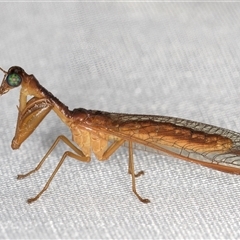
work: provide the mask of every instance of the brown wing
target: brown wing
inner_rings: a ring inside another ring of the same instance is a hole
[[[135,147],[142,145],[141,149],[147,149],[151,148],[161,153],[163,153],[186,160],[199,163],[206,166],[229,172],[240,173],[240,134],[229,130],[202,123],[200,123],[188,120],[170,117],[149,115],[137,115],[112,113],[89,110],[87,110],[87,117],[81,120],[81,126],[100,137],[100,133],[103,133],[108,136],[108,140],[113,140],[122,139],[135,143]]]

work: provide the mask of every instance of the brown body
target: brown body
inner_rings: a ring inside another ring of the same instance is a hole
[[[64,160],[68,156],[72,157],[78,160],[86,162],[90,161],[91,152],[93,152],[98,160],[106,160],[122,145],[127,143],[129,150],[129,172],[132,176],[132,189],[139,199],[146,203],[150,201],[147,199],[142,199],[136,191],[135,182],[135,176],[140,176],[143,172],[134,175],[134,168],[132,152],[132,143],[145,146],[167,154],[223,171],[240,174],[240,164],[237,164],[240,157],[239,134],[228,130],[201,123],[198,123],[182,119],[159,116],[138,115],[111,113],[80,108],[71,111],[62,103],[42,86],[33,75],[28,75],[21,67],[12,67],[7,72],[1,69],[5,74],[0,90],[1,95],[6,93],[11,89],[18,85],[19,80],[21,86],[19,104],[19,112],[15,135],[12,142],[12,148],[17,149],[31,134],[48,113],[53,110],[66,125],[71,129],[73,141],[77,144],[80,149],[73,145],[70,140],[63,136],[59,136],[41,161],[35,169],[24,175],[19,175],[18,178],[23,178],[38,170],[51,152],[57,144],[59,140],[63,140],[75,152],[66,152],[62,157],[54,172],[42,191],[36,197],[28,200],[31,202],[35,200],[45,191]],[[29,96],[33,97],[29,100],[27,100]],[[232,160],[228,159],[230,155]]]

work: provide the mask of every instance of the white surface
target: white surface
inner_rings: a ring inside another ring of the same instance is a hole
[[[204,122],[240,132],[240,80],[240,27],[240,3],[136,3],[0,3],[0,65],[6,70],[13,65],[18,65],[36,76],[40,83],[71,108],[81,107],[108,111],[164,115],[174,116]],[[107,161],[102,163],[93,158],[89,165],[69,159],[64,164],[49,188],[38,201],[30,205],[26,204],[26,199],[33,196],[40,191],[56,165],[61,155],[68,148],[61,143],[39,172],[21,181],[16,180],[16,174],[27,172],[36,165],[58,135],[63,134],[71,138],[70,132],[52,112],[18,151],[12,151],[10,146],[16,123],[19,88],[1,97],[0,154],[0,238],[116,238],[120,239],[153,238],[203,238],[240,238],[240,177],[212,170],[169,157],[135,151],[135,170],[145,170],[145,175],[137,180],[137,187],[142,196],[147,197],[152,201],[146,206],[138,200],[131,191],[131,180],[127,172],[127,164],[128,154],[126,149],[121,149]]]

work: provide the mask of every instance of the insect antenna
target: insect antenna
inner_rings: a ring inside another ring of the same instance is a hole
[[[3,70],[0,66],[0,70],[6,74],[7,74],[7,71]]]

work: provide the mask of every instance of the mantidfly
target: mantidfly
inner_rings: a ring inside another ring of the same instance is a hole
[[[26,174],[18,175],[18,179],[22,179],[39,170],[46,159],[60,141],[62,141],[74,151],[66,151],[61,158],[58,164],[43,189],[33,198],[28,199],[28,204],[38,199],[48,187],[57,172],[66,158],[70,157],[83,162],[89,162],[91,159],[91,152],[93,152],[98,160],[103,161],[108,159],[120,146],[124,145],[128,147],[129,151],[129,157],[128,172],[132,178],[132,190],[141,202],[145,203],[149,203],[150,201],[141,197],[136,190],[135,178],[143,174],[143,170],[135,174],[134,170],[133,153],[133,148],[140,145],[147,149],[153,149],[160,153],[166,154],[222,171],[236,174],[240,174],[240,134],[229,130],[202,123],[192,121],[178,118],[162,116],[125,114],[113,113],[92,110],[88,110],[81,108],[71,110],[43,87],[39,83],[37,79],[33,75],[29,75],[20,67],[15,66],[6,71],[1,68],[0,69],[4,73],[4,77],[0,89],[1,96],[10,90],[21,85],[16,131],[11,145],[12,149],[18,149],[21,145],[33,132],[48,113],[53,110],[59,117],[70,129],[72,133],[72,139],[78,146],[77,148],[69,139],[62,135],[57,138],[52,145],[43,158],[35,168]],[[32,96],[29,101],[28,96]]]

